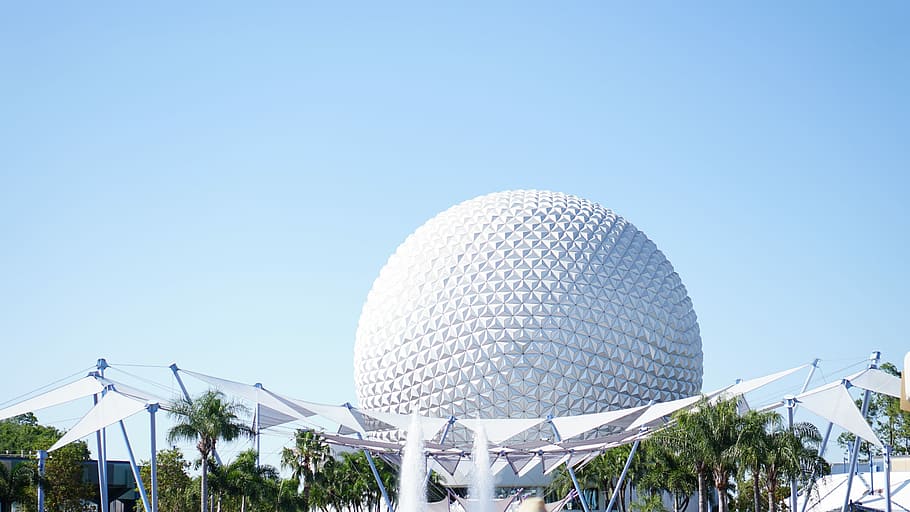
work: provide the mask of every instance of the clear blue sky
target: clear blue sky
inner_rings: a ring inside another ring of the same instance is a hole
[[[98,356],[119,363],[170,364],[269,386],[301,398],[332,403],[355,401],[351,353],[358,315],[373,280],[395,247],[421,223],[453,204],[484,193],[515,188],[540,188],[578,194],[612,208],[647,233],[668,256],[690,292],[703,334],[706,390],[822,357],[822,372],[832,372],[880,348],[886,360],[898,361],[910,347],[907,336],[910,160],[910,5],[905,2],[842,3],[580,3],[337,4],[155,3],[16,3],[0,6],[0,337],[4,364],[0,403],[92,364]]]

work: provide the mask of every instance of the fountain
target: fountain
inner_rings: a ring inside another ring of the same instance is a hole
[[[407,433],[406,440],[401,467],[398,512],[426,512],[426,461],[424,450],[421,425],[419,416],[415,413],[412,417]]]
[[[482,426],[475,431],[472,452],[472,461],[474,466],[469,490],[470,508],[467,512],[494,512],[493,501],[493,477],[490,462],[487,437],[485,430]]]

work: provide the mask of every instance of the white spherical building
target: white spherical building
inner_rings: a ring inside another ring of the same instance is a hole
[[[362,408],[442,417],[519,418],[582,414],[641,405],[651,400],[665,401],[700,393],[702,378],[702,350],[697,321],[688,293],[670,263],[649,238],[623,218],[600,205],[572,195],[542,191],[509,191],[477,197],[445,210],[416,230],[393,254],[374,283],[362,311],[356,337],[354,361],[358,399]]]

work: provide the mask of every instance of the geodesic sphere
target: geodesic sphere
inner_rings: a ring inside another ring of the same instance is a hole
[[[686,291],[670,263],[650,239],[629,222],[600,205],[572,195],[542,191],[506,191],[465,201],[437,215],[412,233],[390,258],[368,294],[357,329],[354,356],[355,380],[359,402],[362,408],[445,417],[520,418],[590,413],[642,405],[650,400],[665,401],[700,393],[703,357],[697,319]]]

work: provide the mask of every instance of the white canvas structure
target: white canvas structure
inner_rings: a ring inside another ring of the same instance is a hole
[[[544,422],[544,418],[494,418],[490,419],[458,419],[457,423],[463,425],[476,433],[480,428],[484,429],[487,435],[487,439],[492,443],[497,444],[501,443],[531,428]]]
[[[567,440],[586,432],[606,426],[614,426],[624,428],[628,428],[637,417],[647,409],[647,406],[640,406],[631,408],[591,414],[559,417],[552,418],[552,421],[562,439]]]
[[[840,511],[845,501],[847,488],[847,474],[835,474],[818,479],[809,495],[810,499],[806,512],[823,512]],[[878,510],[885,511],[884,473],[875,473],[870,479],[870,472],[854,474],[850,492],[850,499],[853,503]],[[891,500],[892,510],[896,512],[904,511],[910,512],[910,472],[891,472]]]
[[[0,420],[51,407],[94,395],[102,392],[105,388],[95,377],[87,376],[68,384],[53,389],[34,397],[0,410]]]
[[[65,433],[53,446],[48,449],[49,452],[56,450],[72,442],[94,433],[142,411],[146,411],[147,402],[130,397],[113,390],[108,390],[98,402],[75,426]]]
[[[796,397],[796,401],[800,406],[854,434],[870,442],[879,447],[883,447],[883,445],[857,408],[844,383],[837,382],[811,390]]]
[[[869,368],[845,378],[851,385],[878,393],[887,395],[896,398],[900,398],[901,383],[900,378],[889,374],[878,368]]]
[[[724,398],[734,397],[746,394],[772,383],[811,366],[810,364],[805,364],[769,375],[743,381],[716,392],[714,401]]]

